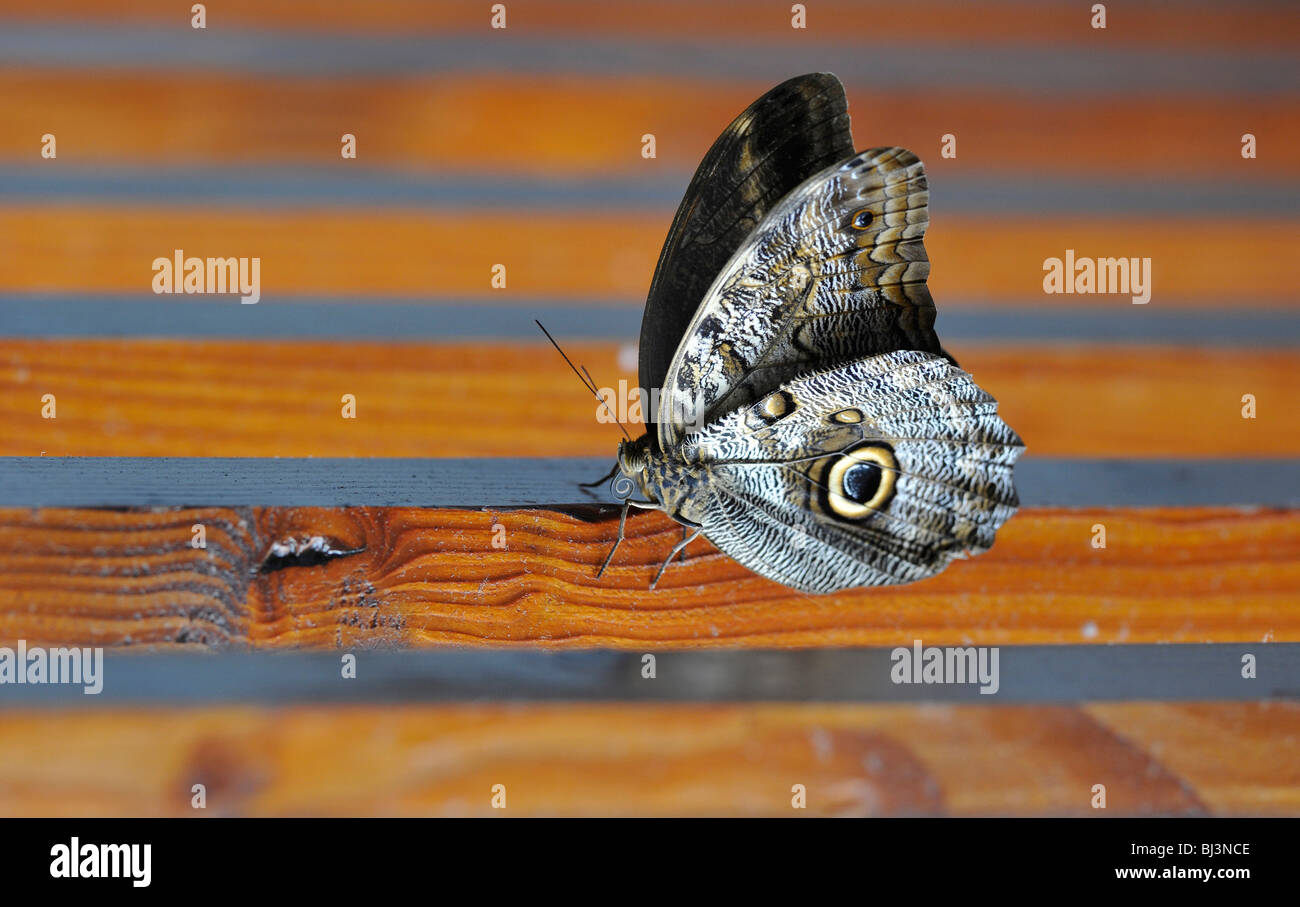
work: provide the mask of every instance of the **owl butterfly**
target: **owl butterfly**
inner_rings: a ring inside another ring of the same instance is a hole
[[[601,568],[602,574],[623,539],[628,506],[660,509],[687,527],[654,582],[680,550],[700,533],[748,569],[798,590],[822,594],[850,587],[913,582],[934,575],[956,557],[987,550],[1018,505],[1012,472],[1023,442],[997,415],[997,403],[942,349],[933,328],[935,308],[925,283],[930,268],[922,241],[928,222],[928,190],[923,164],[903,147],[882,147],[854,153],[843,86],[835,76],[822,73],[791,78],[754,102],[717,138],[690,183],[661,252],[644,312],[639,348],[639,380],[644,400],[661,387],[656,420],[639,439],[619,443],[616,483],[638,487],[646,501],[625,500],[617,540]]]

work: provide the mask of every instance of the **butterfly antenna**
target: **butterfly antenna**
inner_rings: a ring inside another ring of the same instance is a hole
[[[631,437],[610,407],[607,401],[601,395],[594,381],[584,367],[580,370],[569,358],[546,328],[542,325],[540,321],[535,319],[535,322],[547,338],[586,387],[596,398],[601,403],[627,439],[631,442]]]

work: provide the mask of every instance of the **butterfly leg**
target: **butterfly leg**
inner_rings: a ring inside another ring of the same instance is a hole
[[[629,500],[624,500],[620,515],[618,531],[616,540],[598,571],[596,575],[597,580],[601,577],[610,563],[617,549],[625,537],[625,525],[627,516],[631,503]]]
[[[681,541],[675,546],[661,566],[650,585],[650,589],[653,590],[669,564],[681,551],[702,533],[702,527],[683,526],[683,536]],[[691,528],[695,528],[693,532],[689,532]]]
[[[634,506],[644,509],[661,509],[659,505],[637,501],[625,498],[620,516],[619,527],[616,541],[596,574],[597,580],[601,577],[611,561],[617,549],[625,537],[625,525],[629,508]]]

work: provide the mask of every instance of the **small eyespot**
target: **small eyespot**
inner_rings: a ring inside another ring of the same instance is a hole
[[[794,398],[787,392],[781,391],[771,395],[764,400],[762,406],[764,414],[774,420],[782,418],[794,408]]]
[[[851,220],[851,226],[857,230],[865,230],[870,226],[873,220],[873,213],[868,209],[864,208],[855,212]]]
[[[769,395],[750,408],[745,417],[745,424],[754,431],[773,424],[793,412],[797,407],[797,402],[791,393],[784,390],[780,390]]]
[[[864,416],[861,410],[854,408],[848,408],[831,414],[830,419],[832,422],[842,424],[857,424],[863,422]]]

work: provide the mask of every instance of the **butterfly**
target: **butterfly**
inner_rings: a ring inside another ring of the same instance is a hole
[[[607,568],[624,536],[629,506],[661,510],[683,525],[683,535],[651,583],[652,589],[675,556],[701,534],[746,568],[790,587],[812,593],[920,580],[938,573],[954,558],[985,551],[1018,505],[1012,470],[1024,444],[997,413],[997,403],[942,349],[933,328],[936,311],[926,284],[930,268],[922,240],[928,224],[928,185],[922,161],[900,146],[854,152],[844,88],[834,75],[819,72],[789,79],[754,102],[715,141],[690,182],[659,257],[643,315],[639,351],[641,398],[659,401],[645,435],[619,444],[614,486],[624,500],[617,539],[599,572]]]

